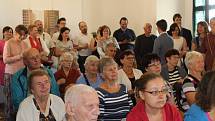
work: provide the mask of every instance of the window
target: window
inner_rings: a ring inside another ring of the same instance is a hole
[[[205,21],[209,22],[209,20],[213,17],[215,17],[215,0],[193,0],[193,21],[194,19],[193,26],[193,30],[195,33],[196,34],[197,23],[200,21]]]

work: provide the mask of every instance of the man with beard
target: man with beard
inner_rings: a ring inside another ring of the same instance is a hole
[[[79,21],[78,27],[79,25],[80,32],[78,36],[76,38],[73,44],[74,44],[74,49],[75,47],[78,51],[78,57],[79,55],[78,59],[79,67],[82,73],[83,71],[84,73],[84,64],[87,57],[92,54],[92,52],[89,48],[90,41],[92,37],[91,36],[91,35],[87,33],[87,26],[86,22],[82,21],[80,23]]]
[[[39,35],[41,40],[45,41],[46,44],[49,49],[52,48],[54,43],[53,43],[50,35],[46,32],[44,30],[43,24],[41,20],[36,20],[34,23],[37,27]]]

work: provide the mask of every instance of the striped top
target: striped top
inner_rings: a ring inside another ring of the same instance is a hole
[[[181,79],[180,75],[179,74],[178,68],[176,67],[173,71],[169,71],[169,81],[170,85],[174,85],[174,83],[175,83]]]
[[[189,74],[188,75],[184,80],[182,88],[183,93],[182,91],[182,97],[181,104],[182,102],[182,107],[185,111],[189,109],[190,107],[187,101],[185,94],[191,92],[196,92],[199,84],[200,82],[198,79],[193,76]]]
[[[129,112],[132,106],[132,102],[130,98],[128,96],[127,90],[125,86],[126,85],[120,84],[121,86],[119,91],[115,93],[110,93],[105,90],[101,88],[100,87],[96,89],[99,96],[99,100],[100,102],[99,106],[100,110],[99,120],[104,121],[120,121],[124,118],[126,118],[126,116]]]

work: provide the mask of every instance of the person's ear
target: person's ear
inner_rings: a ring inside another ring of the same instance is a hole
[[[73,108],[71,102],[69,102],[65,103],[65,105],[66,113],[69,117],[74,116],[74,108],[73,110],[74,106]]]
[[[140,91],[138,92],[141,99],[144,100],[145,98],[145,97],[142,91]]]

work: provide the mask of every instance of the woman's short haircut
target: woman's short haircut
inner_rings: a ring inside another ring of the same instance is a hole
[[[60,57],[60,62],[61,62],[66,58],[70,59],[68,60],[73,60],[74,59],[73,55],[69,52],[67,52],[63,53]]]
[[[92,88],[92,87],[82,84],[75,84],[77,85],[73,85],[67,89],[64,97],[65,103],[70,103],[71,101],[72,105],[72,106],[76,106],[81,99],[79,98],[84,94],[89,93],[93,93],[97,94],[95,90],[95,89]]]
[[[30,75],[28,77],[28,85],[29,89],[32,89],[32,86],[33,78],[39,76],[47,76],[49,79],[50,82],[50,77],[48,73],[46,73],[48,72],[42,69],[37,69],[32,71],[31,71]]]
[[[104,26],[101,26],[100,32],[100,36],[103,36],[103,31],[106,29],[110,30],[109,31],[109,35],[111,35],[111,31],[109,27],[106,25],[102,25]]]
[[[84,63],[85,67],[89,62],[98,62],[99,61],[98,57],[94,55],[91,55],[87,57],[85,61],[85,65]]]
[[[58,40],[62,41],[63,39],[62,35],[64,32],[68,30],[69,32],[70,30],[70,29],[66,27],[62,27],[60,30],[60,34],[59,35]],[[69,38],[68,39],[69,41]]]
[[[112,65],[117,65],[117,64],[112,58],[108,57],[104,57],[100,59],[99,64],[99,73],[103,73],[104,69],[104,67]]]
[[[35,25],[29,25],[28,28],[28,32],[30,32],[34,29],[33,28],[37,27],[36,28],[38,27]]]
[[[170,57],[174,55],[180,55],[179,51],[176,49],[172,49],[168,50],[165,54],[165,58]]]
[[[157,54],[153,53],[148,53],[150,54],[146,54],[144,57],[143,62],[143,67],[146,68],[148,67],[148,65],[155,61],[159,61],[160,62],[161,61],[159,56]]]
[[[211,111],[212,108],[215,107],[215,87],[214,89],[215,85],[215,71],[210,71],[212,72],[207,72],[203,77],[198,87],[196,97],[196,104],[201,107],[204,111],[204,112],[208,112]]]
[[[121,52],[119,56],[120,60],[125,58],[127,56],[131,55],[135,56],[134,52],[132,50],[128,49],[129,50],[125,50]],[[122,66],[124,65],[120,62],[119,65]]]
[[[190,65],[193,65],[193,61],[196,60],[196,57],[202,57],[204,56],[200,53],[196,51],[190,51],[189,53],[188,51],[185,57],[185,64],[188,69],[189,69]]]

